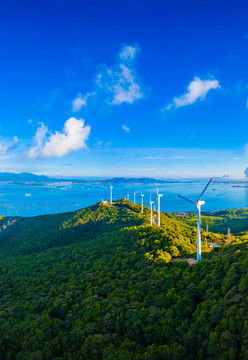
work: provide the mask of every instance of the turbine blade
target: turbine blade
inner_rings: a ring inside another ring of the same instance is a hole
[[[176,195],[179,197],[185,200],[194,204],[196,204],[196,202],[192,200],[179,195]]]
[[[205,192],[210,184],[212,180],[212,178],[211,178],[208,183],[205,187],[197,201],[198,202],[202,197]]]

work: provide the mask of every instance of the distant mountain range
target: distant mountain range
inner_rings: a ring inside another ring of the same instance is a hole
[[[68,182],[88,184],[107,184],[105,183],[120,184],[135,183],[139,184],[160,183],[165,183],[176,182],[173,180],[159,180],[152,178],[131,178],[117,177],[109,179],[103,180],[85,179],[55,178],[51,178],[44,175],[36,175],[32,173],[18,173],[0,172],[0,182],[24,183],[43,183],[64,182]]]
[[[173,180],[159,180],[152,178],[130,178],[118,177],[114,177],[116,178],[108,179],[100,182],[105,183],[109,183],[113,184],[118,183],[122,184],[133,183],[141,184],[160,183],[165,183],[176,182]]]
[[[0,172],[0,181],[3,182],[13,182],[17,183],[28,182],[45,182],[58,181],[57,179],[46,177],[48,176],[42,175],[36,175],[32,173],[16,173],[4,172]]]
[[[38,175],[31,173],[20,173],[0,172],[0,182],[9,182],[18,184],[27,183],[42,184],[46,183],[65,182],[69,182],[83,184],[109,184],[111,181],[111,184],[152,184],[157,183],[161,184],[172,183],[189,183],[203,181],[208,181],[210,178],[192,179],[168,179],[160,180],[153,178],[145,178],[147,177],[139,178],[132,178],[116,177],[108,179],[96,179],[64,178],[54,178],[43,175]],[[217,177],[213,179],[216,182],[244,183],[247,184],[247,180],[232,180],[225,177]]]

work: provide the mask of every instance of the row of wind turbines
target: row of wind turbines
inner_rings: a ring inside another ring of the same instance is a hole
[[[212,178],[211,178],[203,190],[199,197],[197,201],[192,200],[188,198],[178,195],[177,196],[187,201],[196,205],[197,221],[197,262],[202,259],[201,258],[201,206],[205,204],[205,203],[206,202],[201,200],[212,180]],[[157,226],[160,227],[160,200],[163,195],[158,193],[158,188],[157,191],[157,201],[158,215]],[[154,219],[152,211],[153,211],[153,206],[154,202],[152,201],[151,200],[151,192],[150,194],[150,224],[151,226],[154,220]],[[143,205],[144,195],[141,190],[141,213],[143,216]],[[112,205],[112,191],[113,187],[110,182],[110,202]],[[136,194],[140,192],[140,191],[136,191],[138,192],[133,192],[134,198],[134,205],[136,202]],[[129,200],[129,194],[125,195],[125,199]]]

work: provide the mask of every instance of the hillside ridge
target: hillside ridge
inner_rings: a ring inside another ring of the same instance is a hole
[[[182,237],[178,242],[185,238],[186,244],[193,249],[191,242],[194,231],[188,225],[181,223],[175,218],[170,218],[164,214],[161,215],[161,229],[154,225],[150,228],[150,210],[144,206],[144,217],[140,212],[140,205],[134,204],[127,200],[119,200],[113,205],[105,205],[98,203],[89,207],[71,212],[58,214],[46,215],[25,218],[19,217],[2,217],[0,224],[0,242],[1,256],[24,254],[45,250],[49,247],[67,245],[74,242],[89,241],[98,236],[116,231],[120,231],[125,228],[129,228],[136,227],[137,239],[139,238],[139,231],[144,227],[159,237]],[[182,253],[186,254],[186,249],[182,249]],[[179,255],[175,248],[176,253]]]
[[[228,245],[204,253],[203,260],[190,267],[186,261],[172,261],[178,256],[194,254],[196,243],[196,230],[170,214],[161,214],[161,228],[149,224],[149,209],[145,208],[143,218],[140,213],[140,206],[127,201],[120,201],[111,207],[98,204],[71,213],[27,218],[12,218],[15,222],[4,229],[8,235],[1,235],[0,280],[0,360],[179,360],[184,359],[195,360],[246,359],[248,351],[247,333],[248,315],[248,241],[238,236]],[[3,218],[2,223],[11,220]]]

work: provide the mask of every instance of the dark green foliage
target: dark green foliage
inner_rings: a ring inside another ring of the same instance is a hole
[[[6,256],[32,253],[45,250],[52,247],[71,244],[77,242],[87,242],[101,235],[101,240],[104,237],[111,237],[112,232],[125,230],[128,234],[125,236],[131,236],[135,240],[141,239],[145,235],[147,249],[155,250],[153,245],[155,241],[162,243],[156,245],[156,250],[160,249],[166,245],[174,245],[178,248],[179,254],[183,254],[193,252],[195,248],[195,231],[188,226],[180,223],[176,220],[169,222],[168,217],[162,214],[161,219],[162,226],[159,230],[156,226],[149,226],[149,209],[145,208],[143,217],[140,213],[140,206],[124,200],[116,202],[115,206],[105,206],[101,204],[96,204],[87,208],[73,212],[60,214],[40,216],[27,218],[16,217],[0,219],[0,258]],[[149,248],[148,240],[151,246]]]
[[[225,210],[216,211],[211,213],[206,212],[202,212],[201,221],[202,226],[205,230],[207,225],[209,226],[209,231],[223,234],[227,234],[228,228],[230,228],[232,233],[235,234],[242,232],[248,231],[248,209],[229,209]],[[188,217],[183,218],[179,217],[176,217],[177,220],[180,220],[192,226],[196,226],[197,222],[197,218],[195,213],[189,213]]]
[[[2,218],[2,225],[7,224],[7,228],[1,227],[0,238],[0,243],[1,255],[10,255],[25,254],[45,250],[50,247],[63,245],[72,243],[76,241],[87,241],[102,233],[128,226],[141,224],[143,220],[139,214],[127,207],[115,206],[104,206],[99,203],[88,208],[69,213],[23,218],[18,217],[14,218]]]
[[[140,215],[140,206],[121,201],[111,208],[97,205],[74,213],[26,219],[17,218],[16,224],[10,225],[2,233],[2,246],[5,256],[0,262],[0,360],[14,359],[21,360],[41,359],[48,360],[114,360],[241,359],[248,359],[248,248],[246,242],[215,249],[205,256],[206,260],[190,267],[186,261],[170,262],[171,256],[185,255],[195,251],[195,230],[171,217],[162,215],[162,228],[148,225],[149,210],[145,209],[144,219]],[[25,227],[28,223],[29,227],[26,235]],[[12,256],[6,257],[8,249]]]

